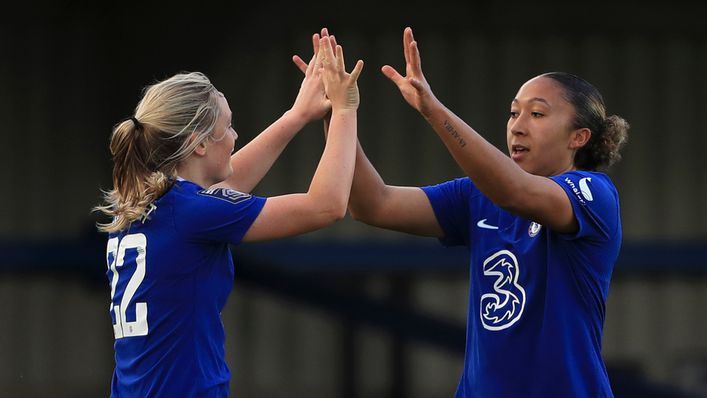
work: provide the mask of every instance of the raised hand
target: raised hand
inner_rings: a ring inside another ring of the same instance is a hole
[[[343,51],[341,45],[336,45],[331,36],[325,36],[320,38],[316,60],[315,68],[320,69],[323,74],[323,81],[326,94],[331,102],[332,110],[357,110],[359,103],[359,94],[357,84],[357,80],[362,70],[364,64],[362,60],[358,60],[354,68],[350,74],[346,72]],[[311,67],[311,61],[309,67]]]
[[[329,36],[328,29],[325,27],[321,29],[321,35],[316,33],[312,37],[312,43],[314,55],[313,61],[316,57],[319,47],[319,41],[320,37],[330,36],[331,40],[332,48],[335,52],[336,41],[334,35]],[[301,57],[297,55],[293,55],[292,60],[297,67],[303,72],[301,73],[306,73],[308,63],[304,61]]]
[[[396,84],[405,100],[414,108],[424,116],[428,115],[431,109],[431,105],[438,101],[432,92],[430,86],[426,80],[422,71],[421,64],[421,59],[417,43],[414,39],[412,29],[406,26],[403,36],[403,43],[404,55],[406,63],[406,74],[404,77],[392,67],[388,65],[384,65],[381,70],[386,77]]]
[[[322,81],[322,74],[320,70],[314,67],[314,61],[317,57],[319,42],[319,36],[316,34],[312,37],[314,54],[309,64],[304,63],[298,56],[293,57],[293,62],[296,58],[303,63],[304,68],[300,68],[305,75],[298,94],[292,107],[292,111],[299,115],[307,122],[323,118],[330,110],[331,104],[326,95]],[[298,66],[300,65],[295,61]]]

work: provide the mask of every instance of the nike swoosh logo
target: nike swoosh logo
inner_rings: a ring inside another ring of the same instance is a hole
[[[477,222],[477,226],[481,228],[488,229],[497,230],[498,228],[498,226],[496,226],[490,225],[486,223],[487,219],[482,219]]]

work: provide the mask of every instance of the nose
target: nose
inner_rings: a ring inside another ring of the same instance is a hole
[[[517,129],[513,128],[511,130],[511,134],[514,136],[523,136],[527,134],[522,130]]]
[[[508,125],[508,129],[512,135],[517,136],[522,136],[527,134],[525,122],[525,118],[521,115],[517,116],[519,117],[509,119]]]

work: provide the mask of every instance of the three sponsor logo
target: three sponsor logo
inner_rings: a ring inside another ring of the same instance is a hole
[[[483,284],[489,288],[486,293],[481,296],[479,310],[480,319],[484,328],[491,331],[499,331],[509,328],[519,320],[523,313],[526,301],[526,293],[524,289],[519,283],[519,264],[515,255],[508,250],[500,250],[487,258],[483,264],[483,274],[489,281]]]

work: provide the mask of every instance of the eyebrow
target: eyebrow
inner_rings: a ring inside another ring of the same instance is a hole
[[[538,97],[532,97],[526,102],[530,103],[535,102],[540,102],[545,104],[549,107],[551,107],[550,103],[546,100],[544,98]],[[516,98],[515,97],[512,101],[512,103],[520,103],[520,101]]]

